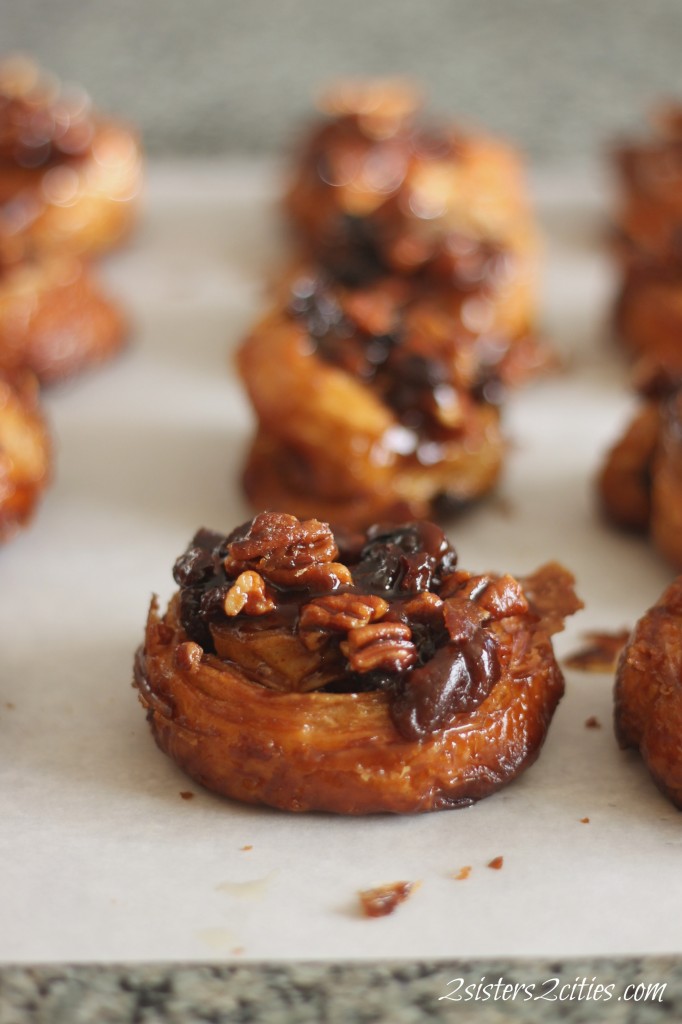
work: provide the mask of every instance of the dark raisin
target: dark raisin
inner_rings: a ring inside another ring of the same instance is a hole
[[[391,717],[399,733],[408,740],[419,740],[445,727],[454,714],[471,712],[483,702],[500,677],[500,667],[495,638],[483,629],[478,629],[471,638],[462,645],[450,643],[440,648],[426,664],[413,670],[405,679],[402,690],[391,703]]]
[[[184,587],[199,584],[210,578],[214,571],[213,553],[198,547],[192,547],[178,558],[173,569],[173,576],[175,581],[179,586]]]

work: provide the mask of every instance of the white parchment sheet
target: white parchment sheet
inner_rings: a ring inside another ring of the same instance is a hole
[[[611,677],[567,672],[567,690],[538,763],[521,780],[473,808],[416,817],[346,820],[323,815],[302,817],[248,808],[215,798],[190,781],[155,747],[129,681],[151,591],[170,596],[172,564],[199,524],[226,530],[248,517],[237,476],[252,427],[251,413],[230,365],[230,352],[261,307],[263,282],[281,257],[275,206],[277,176],[264,167],[189,164],[151,167],[144,224],[130,247],[111,258],[106,269],[110,285],[129,309],[135,327],[129,351],[111,366],[49,394],[46,402],[57,440],[56,480],[31,528],[0,552],[0,959],[6,961],[414,957],[654,953],[682,948],[682,817],[655,789],[635,754],[619,752],[612,734]],[[515,396],[506,419],[511,446],[501,494],[450,528],[463,567],[523,573],[554,557],[573,569],[587,607],[556,641],[560,655],[578,647],[583,632],[632,626],[673,575],[644,542],[610,532],[596,516],[591,478],[632,407],[623,360],[607,340],[606,311],[613,284],[601,246],[602,193],[588,173],[563,178],[547,173],[536,180],[538,203],[548,238],[544,320],[566,360],[565,371]],[[405,878],[422,884],[391,917],[371,921],[358,915],[356,890]],[[465,881],[451,877],[466,864],[473,869]],[[497,855],[505,859],[498,872],[485,866]],[[603,728],[585,728],[587,717],[596,715]]]

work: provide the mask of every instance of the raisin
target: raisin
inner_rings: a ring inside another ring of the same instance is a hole
[[[407,740],[418,740],[445,727],[453,715],[470,712],[482,703],[500,677],[500,667],[495,638],[483,629],[478,629],[471,638],[462,645],[450,643],[440,648],[426,664],[413,670],[406,680],[402,692],[391,702],[391,717],[399,733]]]

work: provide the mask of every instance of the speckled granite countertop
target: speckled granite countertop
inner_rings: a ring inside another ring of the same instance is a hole
[[[606,1021],[615,1024],[635,1024],[682,1019],[682,963],[679,958],[604,958],[566,961],[506,960],[394,963],[295,964],[226,966],[218,964],[182,965],[7,967],[0,971],[0,1024],[148,1024],[189,1022],[283,1024],[375,1024],[415,1024],[420,1021],[484,1020],[490,1024],[501,1021],[559,1020],[569,1022]],[[497,998],[481,989],[479,1000],[466,997],[467,985],[473,995],[485,983],[496,985],[502,979]],[[612,995],[593,996],[599,983]],[[503,986],[517,986],[516,998]]]

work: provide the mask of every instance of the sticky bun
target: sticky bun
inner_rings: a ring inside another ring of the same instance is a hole
[[[682,106],[670,105],[655,112],[653,118],[653,130],[650,138],[624,143],[614,151],[614,161],[619,193],[615,224],[621,255],[627,260],[644,260],[662,264],[682,256],[680,228],[682,221]]]
[[[426,293],[415,301],[411,287],[392,277],[363,288],[349,288],[313,272],[295,279],[287,295],[252,331],[238,352],[238,365],[260,423],[244,472],[244,487],[254,507],[267,507],[308,517],[317,514],[337,525],[360,529],[379,519],[427,518],[469,503],[492,488],[500,472],[504,450],[499,423],[500,389],[518,371],[520,351],[451,324],[446,293]]]
[[[334,535],[327,524],[266,511],[226,536],[201,529],[173,568],[179,588],[163,617],[153,600],[144,643],[136,657],[135,682],[157,744],[190,775],[213,791],[242,801],[294,811],[320,810],[347,814],[426,811],[468,805],[511,781],[537,757],[564,686],[553,652],[551,635],[562,628],[564,617],[580,608],[569,572],[551,563],[520,582],[509,575],[475,574],[457,568],[455,552],[439,528],[428,522],[373,526],[364,534]]]
[[[623,276],[615,313],[616,333],[637,357],[644,357],[650,362],[682,370],[682,347],[680,341],[682,326],[682,107],[671,105],[658,111],[654,118],[654,131],[651,138],[621,145],[614,154],[619,196],[615,219],[615,241]]]
[[[599,494],[605,514],[616,525],[644,532],[649,531],[657,548],[675,567],[682,569],[682,380],[659,373],[650,383],[645,399],[623,436],[609,453],[598,481]]]
[[[50,476],[51,448],[47,428],[39,407],[37,381],[27,372],[0,372],[0,541],[5,541],[19,528],[29,521]]]
[[[28,368],[45,384],[66,378],[108,359],[119,351],[126,339],[127,324],[120,310],[102,291],[92,270],[77,258],[67,255],[38,254],[16,261],[3,259],[0,245],[0,368]]]
[[[326,118],[310,134],[295,166],[285,205],[304,255],[346,283],[365,283],[387,273],[438,281],[460,296],[464,318],[484,322],[492,332],[513,338],[531,333],[535,310],[538,269],[538,234],[531,217],[521,163],[515,151],[499,140],[453,128],[424,126],[417,116],[421,102],[414,88],[403,81],[371,80],[342,84],[330,90],[320,103]]]
[[[135,199],[140,189],[141,157],[137,139],[128,127],[93,113],[89,98],[80,90],[63,88],[57,80],[41,71],[31,59],[19,56],[6,58],[0,65],[0,237],[22,237],[31,251],[66,251],[87,255],[110,248],[129,232],[135,216]]]
[[[682,577],[678,577],[667,589],[656,604],[639,620],[621,656],[617,672],[615,690],[615,726],[620,747],[638,749],[658,787],[678,808],[682,809]]]

